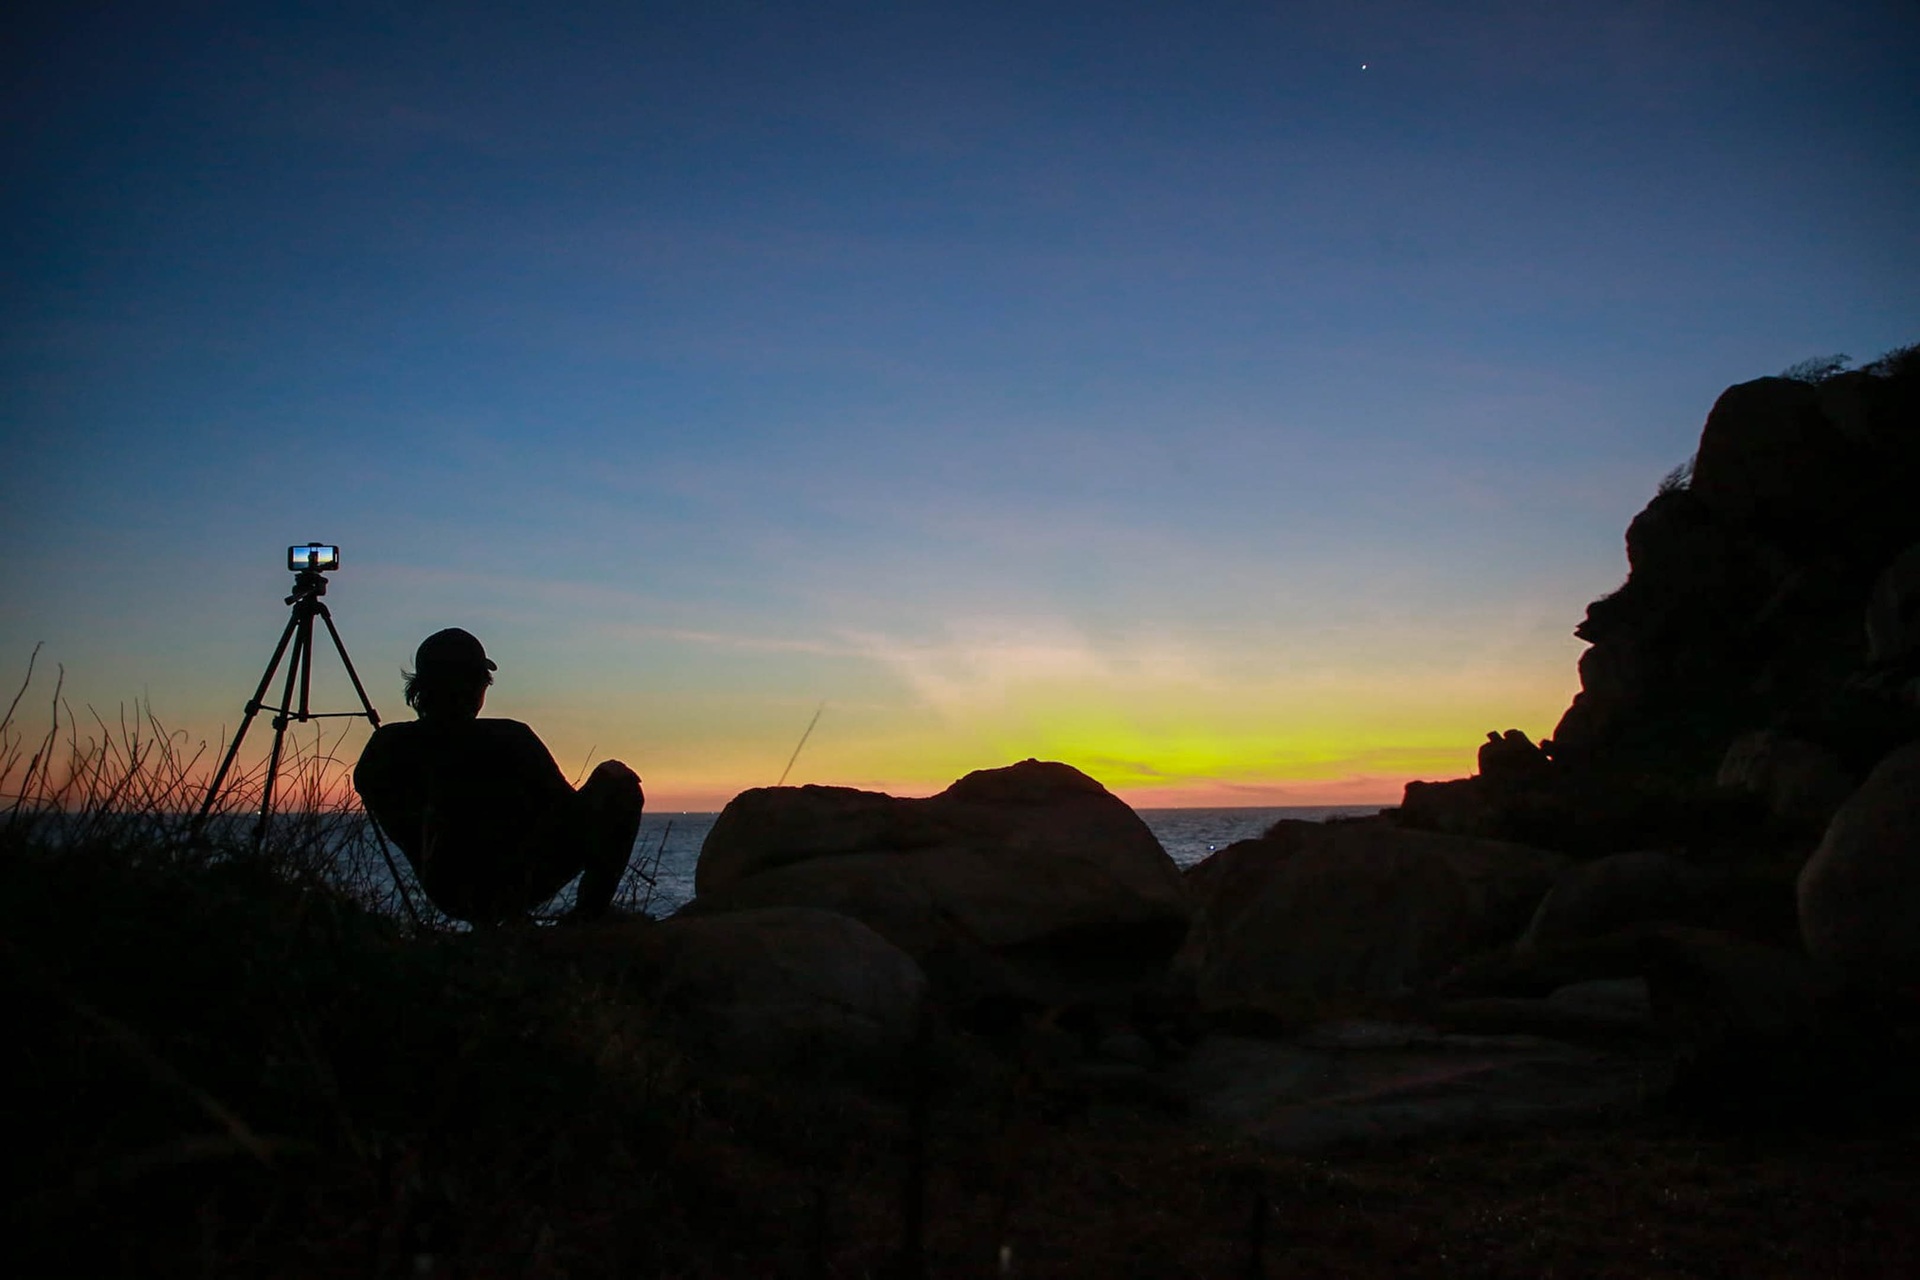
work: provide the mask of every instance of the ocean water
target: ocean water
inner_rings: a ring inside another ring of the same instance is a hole
[[[1277,821],[1288,819],[1321,823],[1331,818],[1373,815],[1386,806],[1376,805],[1153,809],[1136,810],[1176,864],[1184,869],[1204,860],[1212,853],[1236,841],[1258,837]]]
[[[648,814],[643,820],[627,885],[620,904],[656,917],[670,914],[692,898],[694,874],[700,849],[718,814],[691,812]],[[1313,806],[1214,808],[1146,809],[1137,811],[1177,865],[1187,868],[1235,841],[1257,837],[1281,818],[1321,822],[1333,817],[1378,813],[1380,805],[1366,806]],[[642,875],[651,875],[653,882],[649,887]]]

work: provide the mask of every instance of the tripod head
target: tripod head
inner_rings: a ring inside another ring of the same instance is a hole
[[[296,575],[292,592],[283,602],[289,605],[295,605],[303,601],[315,601],[326,594],[328,583],[322,572],[315,569],[302,569]]]
[[[287,568],[296,573],[293,592],[284,602],[291,606],[304,602],[311,604],[326,593],[327,583],[323,573],[340,568],[340,550],[337,545],[310,543],[288,547]]]

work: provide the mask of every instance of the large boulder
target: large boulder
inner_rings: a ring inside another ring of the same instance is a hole
[[[1630,576],[1636,592],[1645,593],[1658,610],[1675,613],[1730,604],[1761,590],[1769,567],[1766,554],[1726,524],[1694,489],[1683,488],[1660,491],[1629,524],[1624,537]],[[1616,628],[1635,629],[1645,622],[1621,615],[1630,611],[1595,601],[1582,628],[1595,640]]]
[[[1541,952],[1598,939],[1621,930],[1656,922],[1699,923],[1708,915],[1714,883],[1711,876],[1669,854],[1656,851],[1639,851],[1608,856],[1567,868],[1542,899],[1518,945],[1521,952]]]
[[[1665,925],[1648,929],[1639,937],[1639,950],[1655,1020],[1680,1047],[1698,1049],[1726,1044],[1799,1039],[1816,1029],[1831,990],[1804,954],[1705,928]]]
[[[1428,982],[1476,954],[1513,940],[1569,861],[1562,856],[1514,844],[1409,830],[1383,822],[1313,823],[1281,822],[1261,839],[1232,845],[1188,872],[1197,908],[1196,929],[1181,963],[1194,974],[1202,1001],[1211,1008],[1284,1006],[1301,998],[1391,995]]]
[[[730,1064],[779,1068],[880,1064],[896,1061],[914,1034],[928,983],[915,960],[854,918],[806,908],[771,908],[703,918],[674,918],[650,928],[647,944],[656,974],[654,990],[663,1007],[692,1033],[692,1042]]]
[[[765,788],[744,792],[726,807],[706,839],[696,873],[696,898],[682,914],[704,916],[778,905],[815,907],[855,917],[920,960],[944,997],[965,1004],[996,995],[1053,1003],[1120,997],[1161,975],[1188,929],[1189,907],[1180,872],[1138,815],[1092,779],[1065,764],[1032,761],[967,775],[937,796],[916,800],[832,787]]]
[[[1663,488],[1627,529],[1629,577],[1618,591],[1593,602],[1576,633],[1594,646],[1580,659],[1581,689],[1553,732],[1554,762],[1603,774],[1617,786],[1638,787],[1655,780],[1679,794],[1708,791],[1737,736],[1770,725],[1834,751],[1855,778],[1887,749],[1896,722],[1877,694],[1919,688],[1906,603],[1920,561],[1895,558],[1919,536],[1920,380],[1910,359],[1816,381],[1765,378],[1730,388],[1716,402],[1703,429],[1691,475]],[[1820,800],[1810,799],[1785,825],[1818,831]],[[1870,659],[1881,666],[1874,688],[1860,685]],[[1830,798],[1830,777],[1804,779]],[[1656,835],[1678,844],[1684,833],[1664,828]]]
[[[1920,991],[1920,838],[1920,742],[1912,743],[1886,757],[1834,816],[1817,850],[1802,868],[1797,885],[1800,928],[1806,946],[1812,957],[1856,986]]]
[[[1889,667],[1920,665],[1920,542],[1909,547],[1881,572],[1873,588],[1866,621],[1869,660],[1876,666]]]
[[[1771,816],[1791,828],[1819,832],[1852,790],[1855,783],[1834,751],[1777,730],[1760,730],[1741,735],[1730,745],[1717,773],[1716,784],[1721,790],[1749,796],[1760,802]]]
[[[1395,821],[1403,826],[1450,835],[1488,835],[1505,817],[1497,802],[1498,798],[1482,776],[1469,778],[1440,781],[1411,780],[1405,784],[1402,801],[1393,815]]]
[[[1730,524],[1766,530],[1777,535],[1813,532],[1818,525],[1840,525],[1868,492],[1872,474],[1860,445],[1828,420],[1821,410],[1818,387],[1789,378],[1764,378],[1730,387],[1715,403],[1703,430],[1689,488],[1701,501]]]
[[[1748,1127],[1756,1123],[1793,1126],[1848,1117],[1880,1123],[1897,1122],[1912,1109],[1912,1049],[1881,1009],[1849,1003],[1800,948],[1772,946],[1713,930],[1664,926],[1645,931],[1639,943],[1655,1024],[1675,1054],[1670,1101],[1687,1112]]]

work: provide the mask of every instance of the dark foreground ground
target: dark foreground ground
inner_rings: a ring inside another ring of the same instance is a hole
[[[512,939],[405,939],[392,923],[257,867],[134,870],[118,857],[0,848],[0,946],[14,1082],[6,1097],[6,1271],[13,1275],[564,1276],[1911,1276],[1920,1272],[1920,1133],[1903,1126],[1707,1128],[1656,1107],[1555,1128],[1288,1156],[1261,1151],[1153,1103],[1098,1102],[1058,1087],[1007,1047],[943,1033],[928,1072],[852,1086],[786,1074],[732,1077],[690,1062],[649,1009],[608,978],[561,969]]]

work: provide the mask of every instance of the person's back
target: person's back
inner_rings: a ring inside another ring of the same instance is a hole
[[[407,700],[421,716],[415,722],[384,725],[375,732],[355,769],[354,782],[369,811],[404,853],[430,899],[449,915],[479,923],[526,913],[584,871],[574,914],[587,917],[605,912],[632,850],[643,804],[638,777],[616,761],[603,762],[577,794],[532,729],[517,720],[478,717],[494,666],[475,637],[451,628],[423,641],[407,684]]]
[[[425,853],[419,843],[429,829],[442,841],[493,860],[520,846],[545,813],[574,794],[534,731],[520,721],[478,717],[470,719],[427,719],[382,725],[365,748],[355,774],[356,787],[402,848],[418,863]]]

